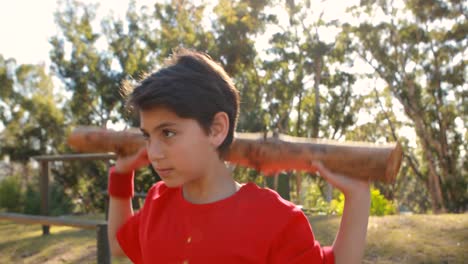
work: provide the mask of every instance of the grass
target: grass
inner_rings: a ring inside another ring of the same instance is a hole
[[[414,263],[465,263],[468,258],[468,214],[447,214],[445,215],[400,215],[380,217],[371,217],[369,221],[368,236],[368,242],[363,263],[391,264]],[[6,221],[0,221],[0,259],[2,263],[96,263],[96,250],[95,231],[53,226],[50,230],[51,236],[41,236],[42,228],[38,225],[24,225]],[[339,225],[340,218],[335,216],[311,216],[310,221],[317,239],[324,245],[331,245]],[[131,262],[121,259],[115,259],[112,263],[129,263]]]
[[[366,251],[363,263],[395,264],[408,263],[435,263],[439,264],[448,263],[467,263],[468,257],[468,214],[446,214],[444,215],[397,215],[381,217],[371,217],[369,220]],[[332,243],[339,225],[340,217],[334,217],[326,216],[318,217],[311,217],[310,221],[317,239],[324,245],[328,245]]]
[[[77,228],[58,226],[50,226],[50,236],[42,236],[42,227],[39,225],[29,225],[19,224],[9,221],[0,221],[0,263],[4,264],[11,263],[22,263],[26,264],[47,263],[96,263],[97,250],[96,245],[96,230],[85,230]],[[123,259],[115,259],[112,263],[131,263],[130,261]],[[102,219],[102,217],[85,217],[89,219]]]

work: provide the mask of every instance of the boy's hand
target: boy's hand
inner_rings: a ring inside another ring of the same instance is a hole
[[[325,167],[321,162],[313,161],[311,165],[312,165],[311,171],[318,174],[335,187],[339,189],[346,196],[359,193],[369,193],[369,182],[356,179],[340,174],[332,172]]]
[[[370,193],[369,182],[356,179],[332,172],[326,168],[319,162],[312,162],[311,169],[313,172],[317,172],[330,183],[341,191],[345,196],[345,203],[339,231],[333,244],[333,250],[335,258],[335,263],[339,264],[344,263],[348,264],[355,263],[362,263],[366,242],[366,238],[370,204]]]
[[[147,151],[147,147],[143,147],[136,153],[128,156],[124,156],[118,155],[115,166],[115,171],[118,173],[128,173],[144,166],[148,165],[150,162],[148,158]]]

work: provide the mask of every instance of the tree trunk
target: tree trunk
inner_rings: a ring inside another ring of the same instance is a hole
[[[321,79],[322,62],[320,56],[315,57],[315,64],[314,83],[315,105],[314,111],[314,115],[312,127],[312,133],[311,137],[314,138],[318,138],[319,134],[320,122],[321,113],[320,104],[320,96],[319,87]]]
[[[439,154],[441,149],[439,143],[437,142],[425,131],[423,121],[420,115],[418,115],[414,109],[410,105],[414,105],[416,104],[411,104],[411,100],[415,100],[410,97],[405,101],[399,99],[403,106],[406,113],[413,121],[415,125],[415,129],[417,136],[421,139],[423,151],[425,157],[428,163],[429,171],[428,179],[430,188],[431,197],[434,201],[432,202],[433,208],[434,213],[442,213],[446,211],[445,204],[440,184],[440,179],[437,172],[435,163],[435,159],[431,152],[431,146]]]

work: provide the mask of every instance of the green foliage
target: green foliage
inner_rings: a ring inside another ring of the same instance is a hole
[[[236,181],[244,183],[247,182],[253,182],[260,186],[264,186],[265,188],[266,183],[266,179],[268,176],[264,177],[260,177],[260,173],[254,169],[242,167],[235,167],[233,171],[233,177]]]
[[[40,192],[36,189],[38,189],[36,184],[34,187],[32,184],[28,184],[24,195],[25,196],[24,203],[24,208],[23,212],[26,214],[38,215],[40,214],[41,198]]]
[[[314,212],[318,214],[323,214],[342,215],[343,213],[345,202],[345,197],[343,193],[335,191],[334,193],[334,197],[329,203],[325,200],[321,191],[318,184],[310,184],[307,189],[306,197],[304,205],[305,208],[313,208]],[[383,196],[377,188],[371,187],[371,201],[370,214],[375,216],[379,216],[395,214],[398,211],[394,202],[390,201]]]
[[[10,212],[14,212],[37,215],[40,215],[41,197],[37,181],[33,181],[27,184],[26,188],[22,188],[21,182],[18,176],[10,176],[0,182],[0,209]],[[50,188],[49,197],[49,214],[55,216],[68,214],[72,213],[75,207],[71,199],[60,184],[54,182],[48,187]]]
[[[332,208],[332,204],[328,203],[324,197],[321,190],[319,186],[319,184],[313,183],[308,183],[308,185],[305,191],[305,195],[303,207],[307,209],[312,208],[316,213],[321,214],[336,214],[337,212],[333,206]],[[332,202],[334,201],[333,199]]]
[[[424,180],[414,174],[414,172],[408,164],[407,162],[404,162],[400,172],[400,175],[395,186],[395,198],[398,202],[399,210],[402,211],[410,211],[416,213],[424,213],[431,209],[430,199],[429,192],[425,185]],[[385,190],[385,188],[379,187],[380,191]]]
[[[50,188],[50,194],[49,198],[50,208],[50,215],[55,216],[66,215],[72,213],[75,207],[72,200],[69,196],[65,191],[62,185],[58,184],[54,182],[49,188]]]
[[[59,34],[51,38],[50,42],[53,48],[50,54],[52,64],[51,68],[58,77],[63,81],[66,89],[73,94],[65,109],[73,114],[72,124],[106,126],[108,121],[116,121],[118,116],[115,110],[122,101],[118,90],[123,77],[112,68],[112,57],[105,52],[98,49],[96,44],[101,35],[96,28],[91,27],[96,17],[96,5],[88,5],[75,1],[65,1],[55,15],[56,22],[60,29]],[[71,46],[71,50],[66,49],[67,45]]]
[[[154,185],[156,182],[161,180],[160,178],[154,170],[152,166],[151,165],[144,168],[140,169],[136,175],[135,178],[135,192],[139,192],[143,193],[150,189],[152,185]]]
[[[429,192],[433,212],[441,212],[448,210],[454,212],[464,212],[467,203],[466,186],[468,179],[468,172],[462,165],[465,158],[462,152],[468,150],[468,144],[462,140],[462,130],[456,126],[457,119],[465,127],[468,121],[463,116],[463,106],[466,102],[466,93],[463,93],[466,73],[466,59],[462,59],[466,48],[466,38],[461,38],[461,28],[465,28],[466,35],[467,16],[463,13],[466,9],[460,1],[428,1],[413,0],[404,2],[409,12],[403,16],[398,15],[402,10],[392,5],[392,1],[363,1],[359,7],[355,7],[356,15],[383,13],[390,18],[379,21],[365,20],[348,31],[348,36],[356,41],[352,48],[360,58],[373,68],[375,77],[385,82],[390,93],[402,106],[410,125],[415,129],[419,145],[417,149],[407,148],[405,158],[415,175],[423,182]],[[399,137],[393,130],[392,135],[394,141],[404,137]],[[385,117],[391,127],[394,123],[391,117]]]
[[[23,199],[21,187],[21,183],[18,176],[8,176],[0,182],[0,208],[8,211],[9,212],[22,212],[22,201]]]
[[[379,216],[395,214],[396,212],[396,207],[394,203],[388,200],[382,195],[378,189],[371,189],[371,203],[370,214],[372,215]]]
[[[333,214],[342,215],[343,213],[344,208],[345,200],[344,194],[340,193],[338,197],[336,199],[332,199],[330,203],[330,209],[329,209]]]
[[[391,201],[387,200],[380,192],[377,188],[371,188],[371,200],[370,215],[377,216],[381,216],[395,214],[397,210],[395,204]],[[342,215],[344,207],[345,201],[345,197],[341,192],[338,197],[332,200],[330,204],[330,211],[339,215]]]
[[[107,182],[108,164],[102,161],[76,161],[72,162],[66,162],[62,163],[62,166],[54,166],[53,171],[53,175],[58,184],[62,186],[69,197],[71,197],[76,206],[76,211],[83,213],[94,213],[99,211],[102,212],[105,205],[105,200],[104,191],[106,190]]]
[[[54,97],[53,88],[51,77],[47,74],[43,65],[18,65],[12,60],[5,61],[0,57],[0,72],[3,72],[3,80],[0,101],[0,109],[2,109],[0,117],[0,123],[6,128],[3,132],[3,138],[0,142],[0,156],[8,155],[11,160],[23,163],[27,162],[31,156],[55,153],[59,151],[63,145],[64,127],[64,113],[58,108],[59,98]]]

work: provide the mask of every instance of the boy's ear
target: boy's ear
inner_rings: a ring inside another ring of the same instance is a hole
[[[214,116],[210,131],[210,140],[211,142],[216,148],[222,144],[226,137],[228,133],[229,129],[229,119],[228,115],[224,112],[218,112]]]

